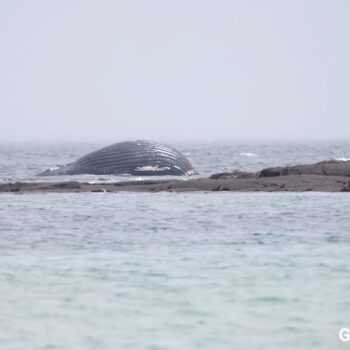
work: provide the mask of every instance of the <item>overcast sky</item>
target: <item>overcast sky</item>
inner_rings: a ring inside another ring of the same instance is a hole
[[[141,138],[154,140],[239,139],[349,138],[350,126],[350,0],[287,0],[263,1],[186,0],[94,1],[83,0],[35,1],[1,0],[0,6],[0,140],[120,140]]]

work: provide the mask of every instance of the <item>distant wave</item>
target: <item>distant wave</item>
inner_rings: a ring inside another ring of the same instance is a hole
[[[246,152],[244,152],[240,153],[241,156],[250,157],[257,157],[258,155],[258,154]]]

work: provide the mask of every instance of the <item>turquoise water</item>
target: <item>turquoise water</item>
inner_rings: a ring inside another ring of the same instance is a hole
[[[350,327],[350,229],[350,198],[349,194],[289,193],[272,194],[236,193],[206,193],[184,194],[169,193],[143,194],[138,193],[108,194],[93,193],[89,194],[0,195],[0,350],[34,349],[253,349],[348,349],[350,344],[339,341],[338,332],[341,327]]]

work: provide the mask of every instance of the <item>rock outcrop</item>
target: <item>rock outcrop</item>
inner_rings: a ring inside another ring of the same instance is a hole
[[[53,192],[57,193],[78,192],[96,192],[107,193],[128,191],[135,192],[158,192],[162,191],[173,192],[214,191],[255,192],[303,192],[307,191],[328,192],[350,192],[350,161],[343,162],[339,161],[326,161],[315,164],[268,168],[258,172],[247,172],[237,171],[220,173],[214,174],[208,178],[201,178],[185,180],[174,180],[170,179],[162,180],[153,180],[133,181],[109,183],[92,183],[74,181],[50,182],[40,182],[22,183],[20,182],[0,184],[0,193],[46,193]]]

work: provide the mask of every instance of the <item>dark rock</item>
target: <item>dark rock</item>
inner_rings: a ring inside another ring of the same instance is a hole
[[[350,161],[343,161],[332,160],[328,161],[324,161],[314,164],[300,165],[280,167],[275,167],[263,169],[260,173],[259,177],[272,177],[276,176],[297,175],[314,175],[337,176],[343,176],[350,177]]]

